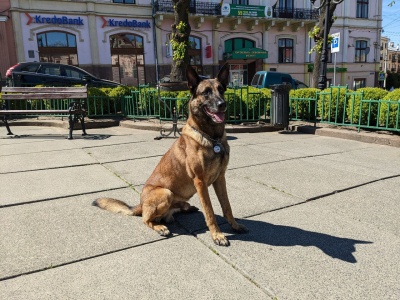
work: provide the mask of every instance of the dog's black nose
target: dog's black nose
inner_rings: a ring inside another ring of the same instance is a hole
[[[219,100],[217,103],[218,110],[221,111],[225,111],[226,109],[226,102],[223,100]]]

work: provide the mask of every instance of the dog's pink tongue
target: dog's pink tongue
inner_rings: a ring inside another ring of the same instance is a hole
[[[223,112],[219,112],[214,114],[216,121],[221,123],[222,122],[223,122],[225,117],[225,113]]]

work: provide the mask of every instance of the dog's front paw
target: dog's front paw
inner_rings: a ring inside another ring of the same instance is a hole
[[[243,225],[238,223],[236,223],[232,225],[232,228],[235,232],[240,233],[245,233],[249,232],[249,231],[246,226]]]
[[[219,246],[228,246],[230,245],[229,241],[223,233],[219,232],[212,235],[212,237],[214,241],[215,244]]]
[[[171,234],[167,227],[163,225],[156,225],[158,226],[154,226],[154,230],[157,232],[162,236],[169,236]]]

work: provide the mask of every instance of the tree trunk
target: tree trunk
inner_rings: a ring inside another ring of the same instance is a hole
[[[175,59],[173,56],[172,66],[170,76],[170,82],[180,82],[186,80],[186,74],[185,76],[186,67],[189,62],[188,48],[189,46],[189,37],[191,30],[189,22],[189,8],[190,0],[172,0],[174,7],[174,14],[175,20],[172,26],[172,33],[171,38],[177,43],[181,45],[185,45],[183,52],[183,57],[179,59]],[[185,24],[183,30],[179,28],[179,24]]]
[[[316,88],[318,87],[318,83],[321,71],[322,65],[321,61],[323,48],[322,50],[322,47],[320,52],[316,51],[316,52],[312,77],[313,81],[313,87]],[[317,25],[320,29],[319,35],[316,37],[314,39],[316,43],[321,42],[323,43],[324,33],[324,26],[325,22],[326,10],[327,6],[325,5],[320,9],[320,13],[319,20]],[[329,9],[330,9],[330,15],[331,17],[328,23],[328,35],[334,21],[333,15],[336,8],[338,4],[331,2]],[[330,47],[328,43],[327,47]]]

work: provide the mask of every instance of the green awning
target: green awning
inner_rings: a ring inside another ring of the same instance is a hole
[[[230,52],[228,52],[224,53],[224,58],[225,60],[234,59],[267,59],[268,57],[268,51],[258,48],[244,48]]]

